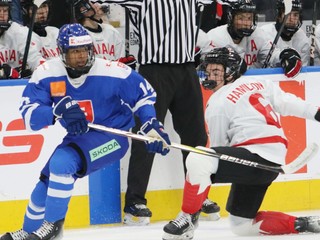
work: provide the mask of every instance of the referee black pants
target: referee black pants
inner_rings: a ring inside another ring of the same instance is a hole
[[[146,78],[149,83],[153,86],[157,94],[157,98],[155,106],[157,119],[163,123],[168,109],[171,113],[174,128],[180,137],[182,144],[193,146],[205,146],[207,142],[207,135],[205,129],[202,95],[199,80],[193,63],[186,63],[184,64],[153,64],[140,66],[139,73]],[[147,204],[145,197],[154,158],[154,154],[148,153],[144,142],[132,141],[131,153],[128,172],[127,185],[127,189],[125,197],[125,206],[129,206],[135,204]],[[141,126],[140,122],[136,117],[136,125],[133,129],[133,132],[137,132]],[[184,171],[186,171],[185,164],[185,160],[188,154],[187,152],[182,152],[183,156]]]

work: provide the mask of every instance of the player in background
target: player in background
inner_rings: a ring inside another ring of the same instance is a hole
[[[248,76],[238,78],[245,68],[240,69],[242,58],[230,48],[217,48],[203,56],[199,69],[204,77],[204,86],[214,91],[207,104],[205,115],[212,151],[271,166],[277,166],[284,165],[288,142],[285,136],[277,114],[288,115],[320,121],[320,111],[318,107],[308,103],[290,93],[283,92],[278,85],[265,78]],[[289,234],[304,232],[320,232],[320,217],[295,217],[280,212],[258,211],[268,188],[277,177],[278,173],[221,160],[217,158],[194,153],[190,153],[187,158],[187,175],[184,187],[184,193],[182,207],[182,211],[175,220],[169,222],[164,228],[163,240],[184,239],[192,239],[195,229],[198,225],[198,216],[201,205],[210,188],[211,184],[218,183],[231,183],[231,187],[226,208],[230,215],[231,231],[237,235],[246,236],[264,234],[270,235]]]
[[[240,1],[230,2],[230,10],[228,14],[228,24],[220,26],[211,30],[207,33],[210,44],[202,50],[205,53],[216,47],[230,47],[236,51],[241,57],[245,59],[246,63],[249,68],[261,68],[265,62],[273,42],[263,30],[257,26],[255,18],[256,18],[256,4],[251,0],[238,0]],[[302,67],[300,55],[297,51],[291,48],[287,48],[281,51],[280,49],[276,47],[272,55],[268,64],[269,67],[278,67],[282,66],[287,77],[294,77],[299,73]]]
[[[10,14],[11,0],[0,0],[0,55],[3,56],[0,60],[0,67],[6,64],[12,68],[8,70],[2,67],[1,67],[4,71],[4,73],[9,73],[2,77],[13,78],[18,78],[19,73],[15,71],[16,68],[20,72],[23,56],[25,51],[26,43],[28,32],[28,28],[10,20]],[[42,57],[39,51],[41,46],[34,41],[34,37],[31,40],[29,52],[28,56],[27,61],[28,68],[32,71],[39,65],[45,61]],[[29,75],[29,71],[25,71],[21,74],[23,78],[24,76]]]
[[[50,14],[52,14],[50,10],[51,1],[47,0],[42,3],[36,11],[35,19],[33,28],[33,32],[37,34],[39,42],[42,46],[40,51],[44,59],[48,59],[59,56],[59,51],[56,40],[58,36],[59,29],[56,27],[48,26],[49,22]],[[28,1],[23,4],[24,13],[23,18],[24,16],[24,22],[26,26],[30,27],[31,22],[32,18],[32,8],[33,2],[28,2]]]
[[[27,208],[22,229],[15,232],[8,233],[0,238],[2,240],[46,240],[61,239],[64,222],[75,181],[123,158],[129,147],[128,138],[104,132],[88,129],[88,121],[117,129],[129,130],[134,124],[134,119],[133,115],[137,115],[143,123],[141,134],[152,136],[159,139],[152,142],[146,142],[148,151],[160,153],[164,155],[168,153],[170,141],[168,135],[164,132],[162,124],[156,119],[154,104],[156,100],[156,93],[149,83],[140,75],[122,63],[109,61],[94,57],[92,39],[86,30],[79,24],[66,24],[60,28],[59,35],[57,41],[61,53],[60,58],[50,59],[35,70],[23,93],[20,110],[28,130],[36,131],[59,122],[66,129],[67,133],[61,144],[59,144],[42,170],[40,178],[33,191]],[[100,154],[106,149],[110,150],[105,154]]]
[[[136,65],[136,60],[133,55],[125,57],[125,48],[124,37],[120,34],[118,30],[108,23],[104,23],[100,16],[97,14],[101,6],[97,3],[93,4],[90,0],[76,0],[74,4],[75,17],[78,22],[85,27],[94,40],[94,50],[96,57],[102,58],[110,60],[118,60],[124,63],[134,69]]]
[[[292,0],[292,11],[290,12],[281,34],[276,46],[281,50],[288,48],[293,48],[298,52],[301,57],[302,65],[305,66],[309,65],[310,55],[310,42],[304,31],[300,28],[302,24],[302,0]],[[284,19],[285,15],[284,16],[285,9],[284,0],[277,0],[277,4],[276,6],[277,12],[276,23],[272,23],[264,25],[260,28],[269,34],[270,39],[274,39],[279,31]]]
[[[314,65],[320,66],[318,65],[320,65],[320,24],[316,26],[315,33],[315,53],[314,51],[315,56],[314,61]]]

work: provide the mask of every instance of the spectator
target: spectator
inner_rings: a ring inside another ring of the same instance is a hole
[[[20,0],[12,0],[12,3],[10,11],[11,20],[14,22],[16,22],[22,25],[23,25],[22,13],[21,2]]]
[[[207,139],[204,122],[201,88],[194,64],[194,59],[196,43],[196,10],[200,1],[194,0],[189,1],[145,0],[106,0],[98,2],[117,3],[128,9],[134,31],[139,38],[138,63],[140,64],[139,73],[148,80],[157,93],[157,101],[155,105],[157,117],[160,121],[164,121],[167,111],[171,111],[174,128],[180,137],[182,144],[193,146],[206,145]],[[146,193],[154,157],[154,155],[147,152],[143,143],[133,141],[132,146],[128,174],[124,211],[124,223],[144,225],[149,223],[152,213],[147,206]],[[204,204],[204,212],[218,215],[219,207],[213,202],[207,199]],[[132,131],[137,132],[142,124],[137,119],[137,124]],[[184,164],[188,153],[182,151]]]
[[[304,31],[300,28],[302,24],[302,0],[292,0],[292,10],[289,14],[280,36],[276,46],[281,50],[288,48],[293,48],[298,52],[301,57],[302,62],[303,66],[307,66],[309,64],[310,56],[310,42]],[[284,0],[277,0],[277,11],[276,24],[272,23],[264,25],[260,28],[269,34],[270,39],[274,39],[278,33],[284,20],[285,16],[285,9]]]

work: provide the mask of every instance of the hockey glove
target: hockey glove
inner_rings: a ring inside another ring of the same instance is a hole
[[[136,64],[137,62],[134,56],[132,55],[130,55],[126,57],[119,58],[118,61],[123,63],[130,67],[134,70],[136,69]]]
[[[152,120],[145,122],[140,129],[139,134],[144,135],[157,139],[157,140],[150,141],[146,142],[148,152],[152,152],[159,153],[162,155],[166,155],[169,151],[169,146],[171,143],[168,134],[164,132],[163,126],[159,121],[154,118],[150,119]]]
[[[0,79],[16,79],[20,78],[20,74],[19,73],[15,68],[13,68],[7,64],[4,64],[0,66]]]
[[[84,112],[80,109],[79,104],[69,96],[66,96],[57,103],[53,110],[53,112],[55,116],[62,119],[65,123],[65,125],[63,124],[66,128],[67,132],[73,135],[81,135],[87,132],[88,130],[88,123],[85,116]]]
[[[299,54],[296,50],[289,48],[285,49],[280,53],[280,61],[281,65],[284,70],[286,76],[290,78],[292,78],[299,74],[302,67],[302,63],[301,58]]]

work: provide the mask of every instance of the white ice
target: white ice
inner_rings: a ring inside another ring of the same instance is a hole
[[[92,227],[85,229],[65,229],[63,240],[161,240],[163,232],[162,228],[168,222],[158,222],[156,223],[152,223],[147,226],[125,226],[120,224],[111,226],[109,225]],[[221,240],[253,240],[258,239],[269,240],[303,240],[315,240],[320,239],[320,234],[295,234],[276,236],[260,236],[244,237],[236,236],[230,231],[228,219],[226,218],[222,218],[218,221],[206,221],[200,220],[198,229],[195,232],[194,240],[212,240],[216,239]],[[315,215],[320,215],[320,211],[313,211],[311,212],[303,212],[291,213],[298,216]]]

